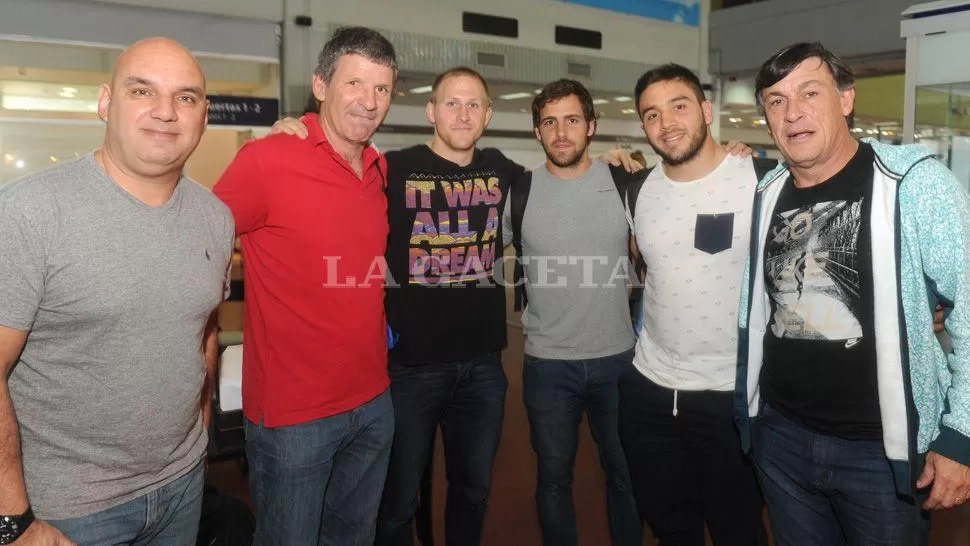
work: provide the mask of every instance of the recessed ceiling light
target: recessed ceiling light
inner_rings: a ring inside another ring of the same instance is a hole
[[[636,114],[636,110],[634,109],[624,109],[623,108],[622,113],[627,114]]]
[[[25,162],[22,160],[17,160],[15,163],[16,168],[21,169],[23,169],[25,165]]]
[[[613,98],[613,100],[617,102],[629,102],[633,101],[633,98],[626,96],[618,96]]]
[[[755,122],[755,123],[759,125],[766,125],[766,121],[764,119],[760,119]]]
[[[72,87],[62,87],[59,96],[66,98],[73,98],[77,96],[78,90]]]
[[[420,94],[429,93],[432,89],[432,85],[426,85],[410,89],[409,92],[413,94]]]
[[[538,89],[534,89],[534,94],[538,95],[539,94],[543,91],[542,90],[541,88],[536,88]]]
[[[732,117],[730,119],[729,117],[729,122],[734,123],[739,123],[743,121],[743,119],[742,118]]]
[[[611,101],[609,101],[605,99],[594,99],[593,102],[594,105],[600,105],[607,104]]]
[[[516,92],[514,93],[510,93],[501,95],[500,94],[498,98],[502,100],[512,100],[526,98],[530,98],[533,94],[526,92]]]

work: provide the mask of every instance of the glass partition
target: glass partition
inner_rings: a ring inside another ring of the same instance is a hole
[[[928,86],[918,86],[916,92],[915,141],[932,151],[957,177],[964,186],[970,190],[970,82]]]

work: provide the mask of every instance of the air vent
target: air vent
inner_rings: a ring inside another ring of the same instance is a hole
[[[575,76],[590,79],[592,78],[592,69],[591,65],[582,63],[568,62],[567,65],[567,73],[571,76]]]
[[[464,32],[511,38],[518,38],[518,23],[517,19],[470,12],[463,12],[462,17],[462,28]]]
[[[579,28],[557,25],[555,27],[555,41],[557,44],[574,46],[600,50],[602,47],[602,32]]]
[[[477,62],[479,65],[495,67],[505,67],[505,55],[501,54],[481,52],[477,52]]]

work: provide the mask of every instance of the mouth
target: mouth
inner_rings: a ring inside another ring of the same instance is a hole
[[[168,131],[164,131],[149,129],[142,129],[143,133],[150,137],[159,139],[164,140],[174,140],[178,138],[179,133]]]
[[[565,150],[573,148],[573,143],[569,141],[557,141],[553,143],[553,148],[559,150]]]
[[[666,144],[669,145],[675,144],[685,138],[686,133],[680,132],[666,135],[661,137],[661,141]]]
[[[815,132],[806,130],[804,131],[796,131],[790,132],[786,134],[786,139],[791,142],[795,142],[795,143],[804,141],[811,137]]]

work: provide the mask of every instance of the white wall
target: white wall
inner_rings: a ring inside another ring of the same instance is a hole
[[[287,0],[286,19],[289,24],[295,15],[310,15],[314,20],[314,26],[324,23],[359,24],[389,30],[410,32],[448,38],[479,40],[567,53],[573,53],[654,64],[665,62],[676,62],[694,68],[698,66],[699,28],[548,0],[493,0],[487,3],[470,0],[396,0],[316,0],[310,3],[308,12],[303,0]],[[519,38],[513,39],[463,33],[461,23],[463,11],[517,18],[519,23]],[[554,28],[557,24],[601,31],[603,35],[603,50],[598,50],[556,45],[554,38]]]
[[[172,10],[179,10],[260,19],[276,22],[282,20],[284,0],[165,0],[161,2],[157,0],[80,0],[84,2],[93,2],[117,4],[156,8],[162,7]]]

